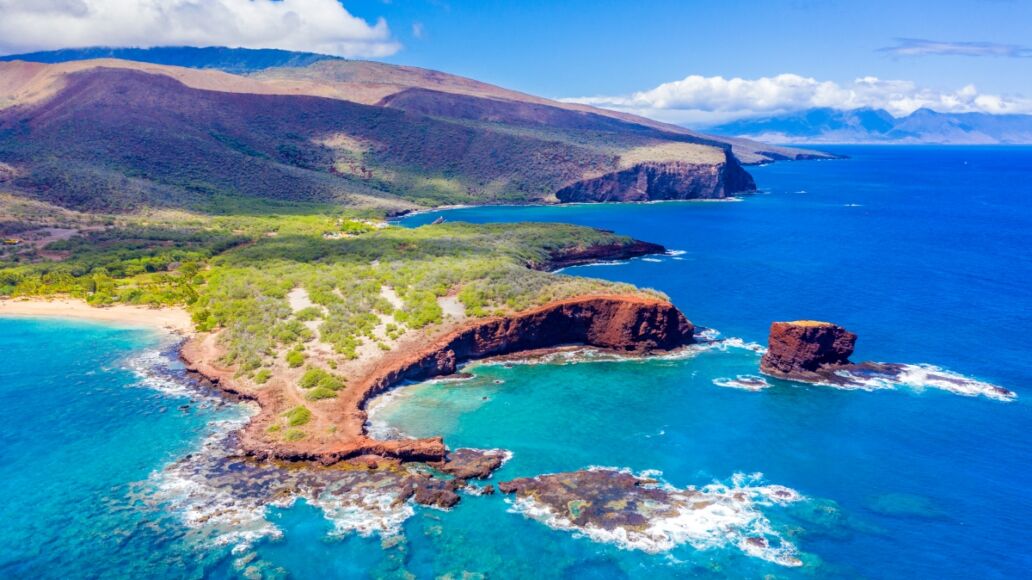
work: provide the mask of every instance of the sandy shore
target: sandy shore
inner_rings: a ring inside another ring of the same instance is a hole
[[[0,317],[14,316],[25,317],[50,317],[84,319],[122,324],[133,326],[144,326],[189,336],[194,330],[190,315],[182,308],[152,308],[140,306],[122,305],[103,307],[94,307],[81,300],[65,298],[54,299],[8,299],[0,300]]]

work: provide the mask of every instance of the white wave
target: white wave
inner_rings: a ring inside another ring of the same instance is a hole
[[[639,259],[642,260],[640,261],[655,263],[661,263],[664,261],[663,260],[655,258],[644,257]]]
[[[595,261],[570,267],[584,268],[587,267],[614,266],[617,266],[626,264],[628,260],[604,260],[602,261]],[[562,268],[553,272],[561,272],[569,268]]]
[[[844,207],[863,207],[863,205],[862,204],[852,203],[847,203],[849,204],[844,204]]]
[[[759,391],[773,386],[764,378],[756,375],[738,375],[734,378],[717,378],[712,381],[714,385],[722,387],[739,389],[751,391]]]
[[[1017,394],[1010,390],[929,364],[899,364],[899,373],[863,375],[847,371],[840,371],[836,374],[848,380],[846,384],[821,384],[825,386],[849,390],[857,389],[870,391],[889,389],[908,388],[918,391],[928,388],[941,390],[959,395],[973,397],[982,396],[995,400],[1008,402],[1017,399]]]
[[[668,250],[665,255],[672,256],[680,256],[686,254],[687,252],[683,250]]]
[[[719,331],[713,328],[707,328],[701,327],[696,329],[695,338],[701,341],[713,341],[718,340],[721,334]]]
[[[212,401],[219,401],[217,395],[205,393],[190,381],[174,374],[182,366],[167,354],[167,350],[157,349],[151,349],[135,354],[124,361],[124,368],[134,373],[138,378],[138,385],[158,391],[171,397],[203,398]]]
[[[333,536],[341,537],[354,533],[366,537],[376,534],[386,537],[399,535],[406,520],[414,515],[415,511],[409,502],[400,502],[397,493],[363,490],[338,495],[328,491],[307,500],[310,504],[320,508],[325,516],[334,526]]]
[[[675,515],[653,517],[645,528],[627,527],[602,528],[594,525],[577,526],[564,514],[557,513],[547,505],[532,498],[509,499],[510,511],[541,522],[554,529],[562,530],[600,542],[614,544],[625,549],[656,553],[666,552],[684,544],[699,550],[735,548],[750,556],[788,567],[802,566],[797,548],[778,533],[760,508],[802,501],[804,497],[793,489],[776,485],[759,485],[763,474],[735,474],[730,484],[715,482],[697,490],[691,487],[680,490],[658,480],[658,472],[641,472],[637,477],[657,480],[656,486],[669,492]],[[634,474],[630,470],[619,469],[615,471]],[[592,467],[591,470],[606,470],[611,468]]]
[[[394,440],[411,438],[400,430],[390,425],[383,415],[384,410],[395,406],[405,396],[407,391],[403,388],[395,388],[378,395],[369,401],[366,406],[367,420],[365,426],[366,432],[371,438],[381,440]]]

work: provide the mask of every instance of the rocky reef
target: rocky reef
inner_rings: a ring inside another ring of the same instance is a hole
[[[645,474],[637,475],[627,471],[607,468],[594,468],[585,470],[521,478],[499,483],[499,491],[515,496],[516,509],[527,516],[555,528],[582,533],[595,540],[619,544],[623,547],[655,553],[672,549],[684,543],[699,549],[733,546],[748,554],[787,566],[801,566],[795,547],[778,535],[758,508],[762,506],[785,505],[803,499],[795,490],[775,485],[752,485],[741,476],[732,485],[714,484],[700,488],[675,488]]]
[[[461,480],[478,479],[484,479],[488,477],[502,465],[509,456],[509,452],[502,450],[483,450],[463,448],[448,453],[445,461],[430,464],[442,472]]]
[[[556,193],[556,198],[561,202],[617,202],[702,199],[724,199],[737,193],[755,190],[755,183],[752,177],[729,151],[725,151],[725,162],[713,164],[702,164],[683,162],[647,162],[637,164],[629,168],[590,179],[583,180],[563,188]]]

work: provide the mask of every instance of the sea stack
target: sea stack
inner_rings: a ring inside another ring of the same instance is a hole
[[[804,320],[789,322],[773,322],[770,329],[767,353],[762,358],[760,368],[762,373],[784,379],[814,382],[824,378],[836,369],[850,365],[849,357],[853,352],[857,336],[840,326],[827,322]]]

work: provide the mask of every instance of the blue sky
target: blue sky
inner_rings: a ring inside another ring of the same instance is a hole
[[[847,1],[825,0],[623,1],[371,0],[0,0],[0,54],[74,46],[220,45],[305,50],[421,66],[467,76],[548,97],[569,98],[673,121],[696,124],[824,106],[844,109],[874,105],[900,116],[922,106],[953,112],[1032,113],[1032,0]]]
[[[854,1],[767,0],[714,2],[661,0],[619,1],[594,0],[501,2],[489,0],[362,0],[345,2],[351,12],[367,19],[384,16],[404,48],[385,60],[446,70],[552,97],[628,93],[691,75],[754,78],[789,73],[845,83],[861,76],[910,80],[935,89],[955,89],[970,83],[985,91],[1032,95],[1032,58],[953,56],[898,57],[878,49],[897,45],[897,37],[948,42],[983,42],[1032,46],[1032,2],[1024,0]],[[413,36],[412,25],[422,24],[422,39]]]

